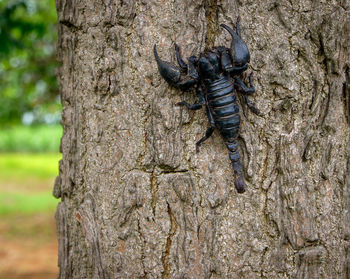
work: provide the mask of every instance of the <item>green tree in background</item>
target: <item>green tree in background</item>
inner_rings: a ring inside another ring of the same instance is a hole
[[[57,86],[55,74],[56,63],[55,54],[55,45],[57,36],[56,25],[57,19],[54,0],[43,1],[27,0],[0,0],[0,119],[0,126],[17,124],[22,121],[28,124],[33,123],[53,123],[59,120],[60,103],[59,103]]]

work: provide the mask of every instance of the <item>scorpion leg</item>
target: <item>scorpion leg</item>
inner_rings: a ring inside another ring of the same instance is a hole
[[[209,121],[211,125],[206,131],[205,136],[201,138],[197,143],[196,141],[196,151],[198,154],[200,145],[212,135],[215,128],[215,124],[214,119],[207,105],[206,108]]]
[[[186,106],[188,109],[193,110],[197,110],[201,109],[203,104],[199,102],[197,102],[192,105],[191,105],[185,101],[181,101],[181,102],[176,103],[176,105],[181,106]]]
[[[197,102],[192,105],[184,101],[176,103],[176,105],[181,106],[185,105],[188,109],[193,110],[197,110],[201,108],[205,103],[205,101],[204,97],[202,93],[202,90],[199,86],[197,89],[197,95],[199,99],[199,102]]]
[[[226,142],[226,145],[229,150],[229,157],[231,161],[233,169],[234,169],[234,183],[238,193],[242,193],[245,192],[245,185],[243,177],[243,167],[240,161],[240,155],[238,149],[238,144],[235,138],[234,140],[230,140]]]
[[[249,81],[250,87],[247,87],[240,78],[236,77],[235,80],[235,84],[234,84],[237,90],[244,94],[250,95],[254,93],[255,93],[255,87],[253,86],[252,79],[253,73],[251,73],[249,77]]]
[[[256,108],[255,103],[250,100],[249,99],[247,95],[244,95],[245,101],[249,109],[255,114],[260,116],[261,114],[259,110],[259,109]]]
[[[255,89],[252,82],[252,72],[249,77],[249,81],[250,85],[249,89],[237,76],[235,79],[235,88],[244,95],[244,98],[247,105],[250,110],[257,115],[261,115],[260,111],[256,108],[255,104],[250,99],[249,101],[248,95],[249,95],[255,92]]]
[[[212,127],[207,128],[206,132],[204,137],[203,137],[197,142],[196,143],[196,151],[198,154],[199,150],[199,146],[206,140],[211,136],[214,130],[214,127],[210,126]]]

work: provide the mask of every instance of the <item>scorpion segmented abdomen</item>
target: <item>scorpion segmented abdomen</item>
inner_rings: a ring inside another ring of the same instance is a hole
[[[239,193],[243,193],[245,190],[245,186],[243,176],[243,170],[238,149],[238,144],[236,140],[239,132],[240,122],[239,108],[236,103],[236,96],[234,92],[234,87],[232,82],[227,76],[222,76],[221,78],[213,82],[206,84],[208,104],[216,126],[223,137],[225,139],[226,145],[229,151],[229,156],[234,172],[234,183],[236,188]]]
[[[227,76],[222,76],[221,78],[213,82],[207,84],[207,97],[209,106],[215,122],[216,126],[225,140],[231,140],[235,139],[238,135],[240,123],[239,109],[236,103],[236,96],[234,93],[234,87],[232,82]]]

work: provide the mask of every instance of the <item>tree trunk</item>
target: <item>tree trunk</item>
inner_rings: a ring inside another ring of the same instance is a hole
[[[350,278],[350,154],[350,70],[350,28],[349,1],[313,1],[309,0],[275,1],[232,1],[226,0],[190,1],[56,0],[59,22],[58,56],[63,65],[57,71],[63,107],[62,120],[64,131],[61,144],[63,158],[60,163],[60,174],[55,183],[54,195],[61,200],[56,213],[59,247],[59,278],[345,278]],[[233,184],[233,172],[225,144],[217,132],[195,152],[195,142],[205,133],[208,123],[205,111],[190,112],[174,103],[184,100],[194,103],[196,95],[171,88],[159,75],[152,51],[153,45],[157,44],[161,59],[175,61],[174,42],[182,46],[183,56],[197,55],[207,47],[230,44],[230,38],[219,26],[221,22],[233,27],[238,15],[241,15],[242,35],[250,50],[251,60],[249,72],[254,72],[254,81],[257,92],[252,98],[263,115],[256,116],[240,101],[242,122],[239,140],[247,187],[245,194],[237,194]]]

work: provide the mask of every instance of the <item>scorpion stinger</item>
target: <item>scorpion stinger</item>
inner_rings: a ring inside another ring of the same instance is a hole
[[[177,60],[182,70],[178,67],[169,62],[161,60],[157,52],[156,45],[154,45],[154,55],[157,62],[158,68],[161,75],[168,83],[185,91],[189,90],[197,83],[198,79],[198,75],[193,64],[190,59],[188,62],[188,66],[181,58],[179,52],[178,46],[176,44],[175,47],[177,54]]]

